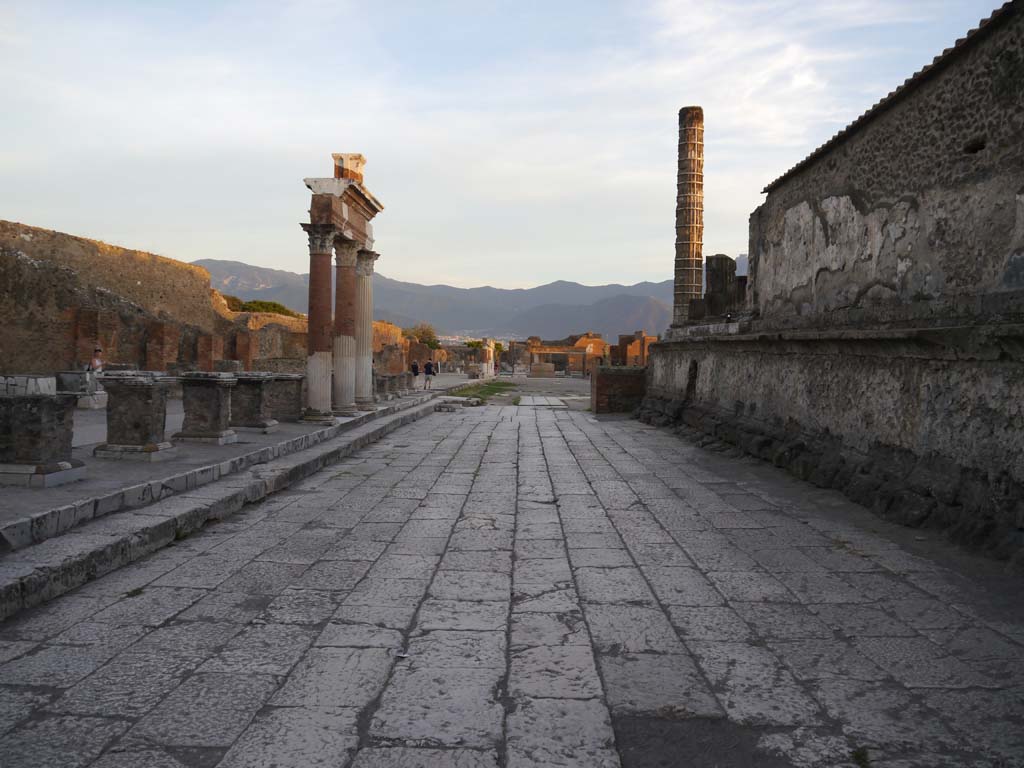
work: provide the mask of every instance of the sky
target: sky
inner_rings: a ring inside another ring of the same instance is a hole
[[[190,261],[213,257],[299,272],[308,270],[307,240],[300,228],[310,201],[302,178],[333,175],[331,152],[362,152],[367,158],[365,184],[386,207],[374,222],[379,272],[401,280],[462,286],[528,287],[561,279],[593,284],[669,279],[672,275],[678,108],[701,104],[705,114],[705,254],[747,252],[747,217],[763,200],[762,189],[990,14],[999,0],[560,0],[464,1],[347,0],[61,2],[0,0],[0,66],[3,100],[0,116],[0,217]]]

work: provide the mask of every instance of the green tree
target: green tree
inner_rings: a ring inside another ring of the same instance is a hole
[[[277,302],[271,301],[253,300],[242,303],[240,311],[270,313],[293,317],[299,317],[299,314],[292,310]]]
[[[437,337],[434,327],[428,323],[422,322],[410,328],[403,329],[403,335],[408,338],[415,340],[427,346],[432,349],[439,349],[441,345]]]
[[[469,348],[473,348],[478,349],[483,347],[483,342],[480,340],[472,340],[466,342],[465,346]]]

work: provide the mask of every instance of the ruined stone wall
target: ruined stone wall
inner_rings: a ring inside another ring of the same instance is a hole
[[[591,373],[591,412],[596,413],[628,413],[637,409],[641,404],[645,391],[645,370],[638,368],[599,366]]]
[[[378,352],[386,346],[395,345],[401,345],[404,341],[401,327],[391,323],[382,321],[373,321],[373,351]]]
[[[1024,509],[1024,327],[949,334],[942,330],[911,330],[886,336],[802,331],[764,336],[719,336],[657,345],[648,367],[647,392],[640,418],[658,425],[685,423],[717,438],[739,446],[820,485],[839,488],[877,512],[905,524],[950,528],[959,539],[987,547],[1003,557],[1020,553],[1019,527]]]
[[[758,311],[763,322],[774,326],[932,323],[982,316],[1024,316],[1024,10],[1018,5],[987,31],[945,58],[926,77],[788,176],[770,186],[767,199],[750,218],[750,308]]]
[[[153,315],[187,322],[203,331],[211,332],[217,328],[218,316],[210,300],[210,275],[204,268],[153,254],[114,246],[97,241],[7,221],[0,221],[0,248],[11,253],[19,252],[31,259],[45,263],[52,269],[69,268],[75,274],[78,285],[109,292],[145,309]]]

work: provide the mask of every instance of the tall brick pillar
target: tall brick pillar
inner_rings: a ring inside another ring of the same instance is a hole
[[[683,107],[679,112],[679,134],[674,285],[673,326],[685,325],[689,318],[689,301],[701,298],[702,266],[703,206],[703,138],[704,124],[702,107],[697,106]]]
[[[353,416],[358,413],[356,405],[356,326],[357,278],[356,274],[357,256],[360,246],[358,242],[338,238],[335,243],[336,257],[335,302],[333,361],[334,377],[334,399],[333,410],[336,415]]]
[[[317,421],[331,418],[332,330],[331,303],[331,257],[336,233],[333,227],[324,225],[302,224],[308,236],[310,257],[307,351],[307,400],[305,418]]]
[[[355,393],[356,405],[362,410],[372,410],[374,402],[373,373],[373,282],[374,264],[380,254],[367,250],[360,250],[357,255],[356,278],[356,348]]]

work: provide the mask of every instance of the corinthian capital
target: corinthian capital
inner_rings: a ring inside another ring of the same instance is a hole
[[[330,254],[333,247],[336,234],[334,227],[327,225],[302,224],[302,229],[307,232],[310,254],[321,254],[325,253]]]
[[[379,258],[379,254],[373,251],[367,250],[360,250],[357,255],[356,272],[358,276],[372,276],[374,269],[374,263]]]
[[[357,254],[360,248],[360,244],[355,241],[337,237],[335,241],[336,265],[343,267],[355,267],[357,264]]]

